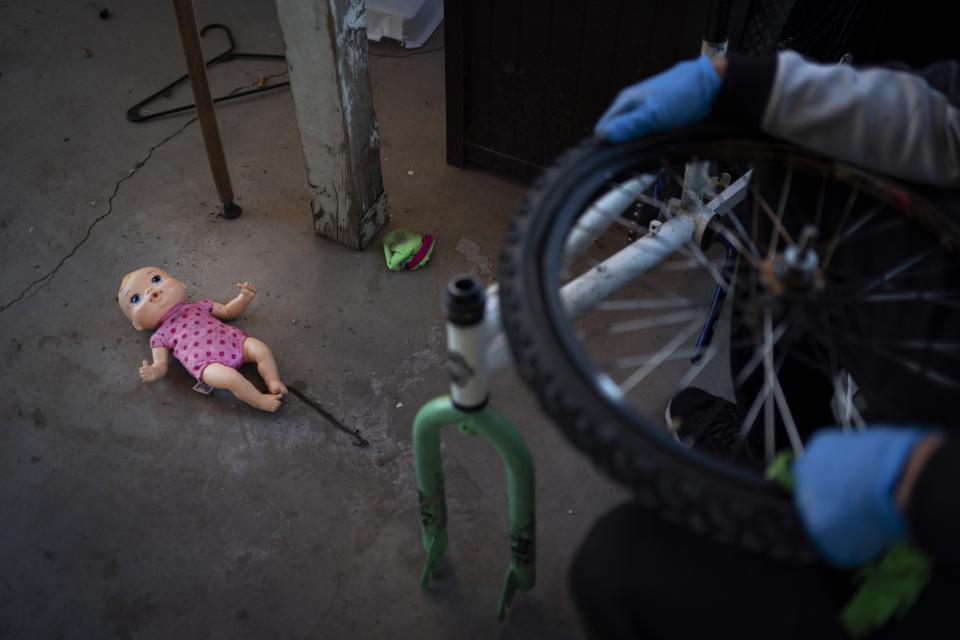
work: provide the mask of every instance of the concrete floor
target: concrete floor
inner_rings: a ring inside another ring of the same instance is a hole
[[[125,108],[184,71],[169,1],[118,4],[40,0],[0,4],[0,346],[3,355],[0,447],[0,638],[574,638],[580,635],[565,583],[572,553],[596,516],[625,496],[563,441],[512,373],[494,384],[494,400],[521,428],[538,462],[538,584],[532,592],[519,594],[504,624],[493,617],[508,554],[503,475],[498,457],[484,443],[452,431],[444,438],[451,544],[442,574],[429,592],[417,587],[422,554],[410,442],[411,420],[419,405],[446,388],[441,290],[449,276],[469,270],[490,281],[506,224],[524,188],[480,171],[451,168],[444,161],[443,54],[373,58],[373,80],[392,224],[433,232],[438,242],[432,263],[420,272],[396,274],[386,270],[378,241],[361,254],[312,234],[301,151],[289,92],[282,91],[221,106],[219,120],[242,217],[228,223],[213,215],[217,202],[196,123],[184,115],[136,125],[124,120]],[[259,414],[220,392],[208,397],[190,391],[192,378],[176,363],[167,378],[148,386],[138,383],[137,366],[149,354],[147,335],[134,332],[113,301],[122,274],[145,264],[162,264],[188,284],[188,295],[227,301],[241,278],[256,282],[261,293],[236,324],[273,347],[285,381],[297,383],[372,442],[360,450],[300,401],[291,397],[277,415]],[[196,0],[199,23],[222,22],[233,27],[240,50],[283,52],[274,5],[270,0]],[[211,74],[217,94],[247,84],[282,66],[231,62]],[[374,47],[379,56],[403,53],[397,46]],[[105,5],[115,13],[109,21],[96,16]],[[424,49],[443,45],[439,34]],[[182,90],[170,102],[190,100]]]

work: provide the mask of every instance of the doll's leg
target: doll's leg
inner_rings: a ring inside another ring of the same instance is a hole
[[[276,394],[287,394],[287,389],[280,379],[276,362],[271,351],[267,345],[257,338],[247,337],[243,344],[243,357],[245,362],[255,362],[259,372],[270,392]]]
[[[217,363],[212,363],[205,368],[202,375],[203,381],[211,387],[230,390],[240,400],[256,408],[273,413],[281,406],[282,398],[281,393],[262,393],[236,370],[230,367]]]

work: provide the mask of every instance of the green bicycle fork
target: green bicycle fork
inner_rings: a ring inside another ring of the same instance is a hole
[[[482,436],[495,448],[504,463],[507,485],[510,558],[497,610],[498,620],[503,620],[517,590],[528,591],[535,585],[535,477],[532,456],[521,435],[511,422],[488,404],[488,382],[484,357],[489,333],[482,323],[484,299],[483,290],[474,278],[459,277],[452,279],[447,289],[449,365],[452,380],[451,395],[438,397],[425,404],[416,415],[413,428],[413,447],[420,506],[422,540],[427,556],[421,575],[421,587],[426,589],[438,568],[448,543],[444,479],[440,445],[441,428],[456,423],[462,433]]]

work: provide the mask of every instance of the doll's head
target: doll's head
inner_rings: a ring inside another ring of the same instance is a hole
[[[156,328],[164,314],[176,305],[185,301],[185,287],[183,283],[175,279],[162,269],[154,267],[145,267],[127,274],[122,280],[117,299],[121,309],[138,331]]]

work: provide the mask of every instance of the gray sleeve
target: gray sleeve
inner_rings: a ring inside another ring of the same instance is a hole
[[[879,68],[856,69],[848,65],[824,65],[808,62],[793,51],[780,53],[772,88],[762,121],[762,129],[768,133],[809,149],[876,171],[907,180],[944,187],[960,187],[960,110],[950,104],[946,96],[933,88],[922,78],[910,73]]]

